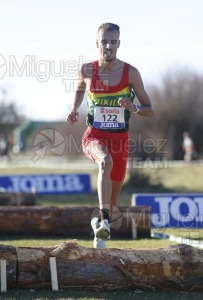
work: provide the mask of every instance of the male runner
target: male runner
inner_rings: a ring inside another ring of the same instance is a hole
[[[112,209],[117,203],[123,181],[125,177],[128,154],[128,138],[129,120],[132,112],[145,117],[152,117],[154,114],[150,100],[144,88],[143,82],[140,73],[136,68],[117,58],[117,51],[120,45],[120,29],[118,25],[111,23],[104,23],[98,28],[96,44],[99,51],[99,60],[92,62],[83,64],[79,73],[78,85],[76,90],[71,109],[68,115],[67,120],[71,125],[78,121],[78,110],[83,100],[86,89],[88,89],[87,95],[88,99],[87,108],[87,129],[84,134],[82,140],[83,150],[86,156],[95,162],[98,166],[98,180],[97,184],[100,212],[98,216],[92,219],[91,224],[95,234],[94,243],[94,248],[105,248],[105,240],[110,239],[110,220]],[[136,94],[141,105],[134,105],[133,101]]]

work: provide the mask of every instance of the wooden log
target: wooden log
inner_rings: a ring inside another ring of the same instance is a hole
[[[26,193],[8,192],[0,192],[0,205],[12,205],[16,206],[25,205],[32,206],[36,204],[36,194],[34,193]]]
[[[93,235],[92,229],[90,225],[90,221],[93,216],[99,212],[91,207],[42,207],[38,206],[30,207],[8,207],[0,207],[0,234],[3,235],[15,234],[24,235],[60,235],[73,238],[80,236],[84,236],[88,237]],[[121,206],[123,207],[116,208],[112,218],[111,229],[111,237],[128,238],[132,238],[132,225],[135,229],[138,237],[150,237],[150,208],[143,206]]]
[[[16,282],[17,278],[16,274],[17,270],[17,261],[16,248],[12,246],[4,245],[0,244],[0,260],[6,260],[6,271],[7,269],[6,275],[7,285],[11,288],[15,288],[16,286]]]
[[[166,248],[147,249],[143,250],[129,249],[95,249],[80,247],[74,241],[60,244],[54,247],[38,248],[21,247],[17,248],[18,265],[17,288],[51,289],[51,279],[49,261],[49,257],[56,257],[57,272],[59,289],[70,288],[82,288],[100,290],[127,290],[131,289],[148,290],[177,291],[203,291],[203,250],[199,250],[187,245],[179,245]]]

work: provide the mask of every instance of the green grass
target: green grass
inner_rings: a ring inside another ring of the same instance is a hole
[[[4,244],[9,245],[16,247],[39,247],[54,246],[61,243],[70,241],[74,240],[81,246],[89,248],[93,248],[92,244],[93,238],[85,238],[72,239],[68,238],[48,237],[34,237],[26,236],[28,237],[16,236],[7,237],[0,237],[0,244]],[[107,248],[136,249],[145,249],[163,247],[169,246],[175,244],[167,240],[149,239],[141,239],[137,240],[127,239],[122,239],[120,240],[111,238],[111,240],[106,242]]]
[[[50,195],[37,197],[36,202],[37,205],[46,206],[73,206],[97,206],[98,204],[98,197],[96,192],[92,192],[91,194],[75,195]],[[120,197],[119,201],[119,205],[131,205],[131,195],[126,194],[122,194]]]
[[[129,169],[127,175],[126,180],[124,185],[124,189],[127,193],[132,192],[136,193],[137,192],[178,192],[182,193],[193,192],[203,192],[202,177],[203,179],[203,164],[200,162],[193,163],[186,163],[181,166],[177,166],[162,168],[151,168],[133,169]]]
[[[61,243],[70,241],[74,240],[81,246],[89,248],[92,248],[92,237],[83,238],[79,237],[78,238],[62,237],[52,236],[54,237],[46,236],[17,236],[0,236],[0,244],[4,244],[13,246],[18,247],[39,247],[54,246]],[[129,239],[116,239],[112,237],[110,241],[107,241],[107,248],[136,249],[149,249],[161,247],[165,247],[176,244],[175,242],[172,242],[167,239],[157,239],[153,238],[147,239],[135,239],[137,240]],[[164,228],[160,229],[152,229],[157,232],[171,235],[184,238],[188,238],[201,241],[203,240],[203,229],[187,229],[179,228],[175,229],[171,228]]]
[[[171,189],[171,191],[188,192],[203,192],[203,186],[202,182],[203,174],[203,165],[201,164],[196,164],[190,163],[180,167],[173,167],[164,169],[162,168],[159,169],[141,170],[144,174],[149,174],[150,176],[150,180],[152,184],[156,184],[160,183],[165,187],[169,189]]]

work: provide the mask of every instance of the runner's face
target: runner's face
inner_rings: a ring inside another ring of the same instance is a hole
[[[98,34],[97,40],[96,43],[98,49],[99,47],[100,54],[100,58],[105,61],[108,62],[109,62],[113,61],[116,57],[117,49],[119,48],[120,42],[119,38],[119,34],[116,30],[112,31],[100,30]]]

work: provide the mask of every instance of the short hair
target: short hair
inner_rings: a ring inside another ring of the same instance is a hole
[[[117,24],[109,23],[104,23],[100,25],[97,32],[98,34],[100,30],[114,31],[115,29],[120,35],[120,28]]]

